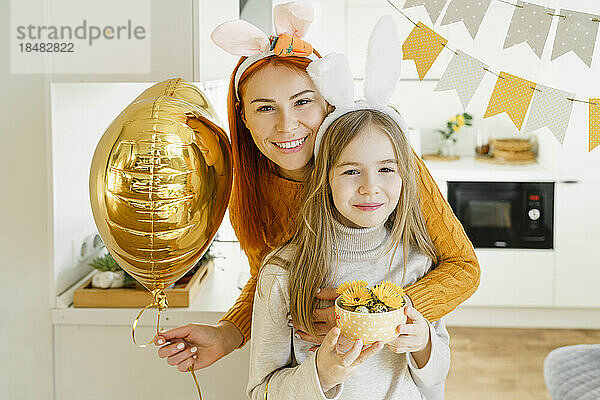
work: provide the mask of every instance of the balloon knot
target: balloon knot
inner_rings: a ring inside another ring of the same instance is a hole
[[[166,295],[162,289],[155,289],[152,293],[154,297],[154,301],[157,307],[160,311],[165,311],[168,307],[167,297]]]

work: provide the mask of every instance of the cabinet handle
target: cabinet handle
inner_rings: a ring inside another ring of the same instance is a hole
[[[575,184],[580,182],[576,180],[562,180],[564,181],[560,181],[560,183],[569,184]]]

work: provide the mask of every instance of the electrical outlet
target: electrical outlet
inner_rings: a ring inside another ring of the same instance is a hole
[[[78,265],[84,262],[91,256],[95,254],[105,246],[98,232],[96,231],[91,231],[86,233],[85,233],[78,236],[73,239],[73,261],[74,265]]]
[[[94,253],[103,248],[104,247],[105,247],[104,243],[99,233],[97,232],[93,233],[92,244],[93,251]]]

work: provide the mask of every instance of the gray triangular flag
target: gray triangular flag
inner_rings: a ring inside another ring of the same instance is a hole
[[[447,25],[456,22],[462,21],[474,40],[476,36],[483,19],[490,5],[491,0],[452,0],[448,7],[440,25]]]
[[[512,17],[510,27],[504,43],[504,49],[515,45],[524,42],[528,43],[538,57],[541,59],[552,21],[552,16],[547,13],[554,13],[554,9],[528,3],[519,0],[516,4],[522,7],[516,7]]]
[[[425,8],[429,15],[433,24],[437,21],[441,12],[444,7],[447,0],[407,0],[402,8],[404,9],[416,6],[423,5],[425,6]]]
[[[484,67],[488,65],[459,50],[455,50],[458,54],[454,55],[447,68],[433,91],[456,90],[464,109],[466,108],[485,75]]]
[[[558,25],[551,58],[552,60],[572,50],[591,68],[592,60],[599,23],[591,20],[596,19],[600,19],[598,15],[583,13],[569,10],[561,9],[559,13],[567,18],[559,18]]]
[[[530,132],[538,129],[547,126],[560,143],[563,144],[564,139],[569,122],[573,106],[573,102],[566,99],[575,97],[575,94],[538,84],[537,84],[533,98],[528,120],[525,127],[525,132]]]

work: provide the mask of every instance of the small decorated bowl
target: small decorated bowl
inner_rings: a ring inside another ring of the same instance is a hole
[[[380,313],[361,313],[346,310],[338,304],[341,299],[341,296],[335,300],[335,316],[337,325],[345,336],[352,339],[361,339],[366,346],[380,340],[384,345],[397,337],[396,328],[399,324],[405,324],[407,319],[404,310],[405,306],[391,311]]]

